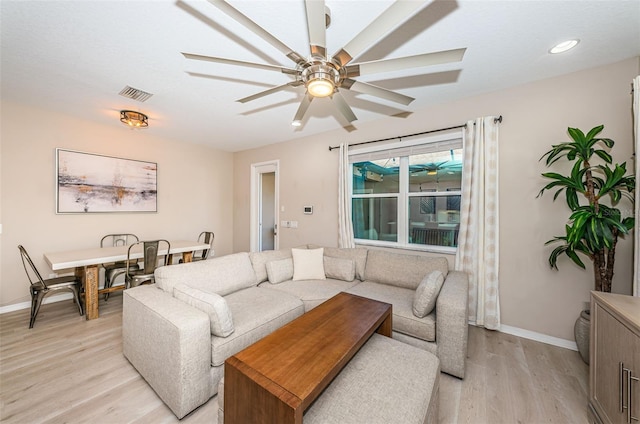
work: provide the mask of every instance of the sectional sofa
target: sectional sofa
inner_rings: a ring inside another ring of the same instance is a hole
[[[123,353],[178,418],[183,417],[217,393],[218,385],[224,374],[224,360],[342,291],[390,303],[393,307],[393,338],[426,350],[438,356],[442,371],[460,378],[464,378],[467,349],[467,302],[468,276],[463,272],[449,271],[447,258],[402,254],[364,248],[344,249],[307,246],[301,248],[251,253],[243,252],[197,262],[157,268],[155,276],[156,284],[132,288],[124,292],[123,307]]]

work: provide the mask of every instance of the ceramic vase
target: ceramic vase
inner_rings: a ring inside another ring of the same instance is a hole
[[[583,310],[580,315],[576,321],[574,326],[574,330],[575,340],[581,357],[586,364],[589,364],[590,331],[590,310]]]

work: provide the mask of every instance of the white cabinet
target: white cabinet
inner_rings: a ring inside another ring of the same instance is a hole
[[[640,298],[636,297],[593,291],[591,299],[591,325],[589,409],[592,414],[592,421],[596,423],[625,423],[630,424],[639,423],[640,413]]]

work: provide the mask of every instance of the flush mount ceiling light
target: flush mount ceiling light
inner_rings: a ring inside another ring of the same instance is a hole
[[[579,43],[579,39],[571,39],[573,40],[568,40],[560,43],[556,45],[549,50],[549,53],[553,54],[557,54],[565,52],[573,48]]]
[[[147,115],[143,114],[144,113],[128,110],[121,110],[120,113],[120,121],[124,124],[129,126],[133,128],[144,128],[148,127],[148,119]]]

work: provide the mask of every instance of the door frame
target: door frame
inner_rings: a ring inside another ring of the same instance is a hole
[[[261,191],[261,175],[265,173],[275,173],[275,197],[274,201],[275,207],[274,219],[275,223],[274,236],[274,250],[279,249],[279,213],[280,209],[279,202],[279,160],[273,160],[251,164],[251,190],[250,213],[250,252],[256,252],[260,251],[261,247],[260,243],[261,239],[260,231]]]

